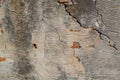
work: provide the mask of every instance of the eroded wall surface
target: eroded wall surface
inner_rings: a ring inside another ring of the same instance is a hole
[[[68,2],[62,3],[57,0],[0,0],[0,80],[119,80],[120,78],[120,49],[120,40],[119,42],[120,34],[120,29],[119,25],[120,15],[120,0],[69,0]]]

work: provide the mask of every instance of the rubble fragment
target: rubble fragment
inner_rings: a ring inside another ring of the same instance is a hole
[[[0,62],[6,61],[6,58],[2,57],[0,57]]]
[[[79,43],[80,42],[73,42],[73,46],[70,48],[81,48],[81,47]]]

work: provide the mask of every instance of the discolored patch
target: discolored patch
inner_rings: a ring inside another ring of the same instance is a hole
[[[81,61],[79,57],[77,55],[76,58],[78,61],[79,63]]]
[[[3,29],[0,28],[0,34],[1,36],[4,32]]]
[[[78,15],[76,15],[76,16],[80,16],[81,14],[90,14],[90,12],[94,11],[95,10],[95,1],[92,0],[74,0],[76,2],[76,4],[74,2],[73,5],[67,5],[66,9],[67,8],[68,12],[69,12],[73,14],[73,16],[75,16],[75,14],[78,14]],[[73,9],[74,8],[74,10]],[[72,10],[71,10],[72,9]],[[73,12],[74,11],[74,12]]]
[[[70,48],[81,48],[81,47],[79,43],[80,42],[73,42],[73,46]]]
[[[0,57],[0,62],[6,61],[6,58],[4,57]]]
[[[78,7],[80,12],[84,13],[88,13],[95,10],[95,1],[91,0],[75,0],[79,6],[80,7]]]
[[[26,74],[28,74],[32,72],[33,71],[33,67],[30,62],[30,58],[29,60],[28,55],[27,53],[22,53],[20,54],[21,53],[17,54],[16,62],[14,64],[15,68],[14,69],[17,73],[24,76]]]
[[[77,21],[80,25],[80,26],[84,27],[88,27],[92,25],[93,25],[93,21],[92,21],[96,16],[97,18],[99,14],[97,13],[96,6],[96,1],[90,0],[72,0],[72,4],[65,4],[65,8],[66,10],[69,14],[71,16],[77,20]]]
[[[59,0],[60,3],[65,3],[69,2],[69,0]]]
[[[70,32],[80,32],[80,30],[76,30],[70,29]]]
[[[92,48],[96,47],[94,46],[96,45],[90,45],[87,47]]]
[[[32,67],[30,63],[27,61],[23,61],[22,63],[22,61],[18,63],[18,67],[19,65],[18,70],[19,68],[18,73],[22,75],[30,73],[32,71]]]
[[[20,6],[24,6],[23,7],[26,5],[24,4],[26,3],[22,2],[21,1]]]

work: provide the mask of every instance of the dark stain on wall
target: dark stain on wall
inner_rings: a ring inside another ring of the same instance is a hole
[[[87,13],[88,14],[93,11],[95,10],[95,2],[92,0],[75,0],[78,5],[75,6],[79,6],[78,7],[80,14],[86,14]]]
[[[30,62],[29,55],[29,51],[32,47],[31,48],[32,44],[31,42],[32,40],[32,34],[31,34],[33,30],[34,28],[35,30],[35,25],[34,25],[36,20],[35,15],[36,17],[37,12],[36,14],[36,10],[35,8],[37,7],[36,3],[37,5],[37,0],[12,0],[9,2],[10,1],[6,1],[6,8],[4,21],[6,25],[5,26],[6,31],[11,35],[10,38],[11,41],[14,45],[15,43],[16,50],[15,57],[16,57],[14,65],[14,71],[19,75],[15,75],[18,76],[19,79],[21,75],[22,77],[22,79],[20,80],[31,80],[30,78],[26,78],[26,76],[30,74],[33,70],[34,72],[34,68],[33,66]]]
[[[91,22],[90,24],[90,20],[96,17],[97,16],[98,16],[96,9],[96,1],[90,0],[72,0],[72,4],[66,4],[66,9],[68,13],[69,11],[69,14],[75,17],[80,24],[81,22],[81,26],[83,27],[87,27],[90,26]]]

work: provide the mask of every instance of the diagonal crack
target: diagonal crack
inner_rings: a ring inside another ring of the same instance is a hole
[[[113,41],[110,39],[111,38],[107,35],[103,33],[96,29],[96,30],[100,35],[100,36],[104,35],[103,36],[107,38],[108,42],[110,47],[112,47],[116,50],[118,50]],[[103,16],[100,12],[99,14],[99,11],[96,6],[97,4],[97,0],[95,0],[95,10],[96,10],[98,15],[101,17],[101,21],[106,28],[106,25],[103,20]],[[112,46],[111,44],[111,41],[113,42]],[[102,39],[103,41],[102,37],[100,37]]]
[[[67,5],[64,4],[65,8],[65,10],[70,16],[76,20],[76,21],[80,26],[81,28],[82,26],[82,25],[80,21],[67,10]]]
[[[110,38],[109,36],[99,30],[95,28],[93,29],[98,32],[100,36],[100,39],[103,40],[102,36],[103,36],[108,40],[109,46],[115,48],[113,49],[118,50],[114,43]],[[79,20],[73,15],[72,16],[71,11],[70,13],[67,9],[67,4],[66,3],[62,3],[58,2],[59,4],[63,4],[65,8],[65,10],[69,15],[70,16],[74,19],[76,20],[76,22],[81,26],[79,27],[83,27],[83,26]],[[96,8],[97,0],[93,1],[95,2],[95,10],[100,17],[101,17],[101,21],[104,26],[106,26],[106,25],[103,20],[103,15],[98,12],[100,11]],[[109,43],[113,42],[113,44],[112,45]],[[73,1],[72,0],[72,2],[73,2]]]
[[[63,3],[61,3],[58,1],[59,4],[63,4],[65,8],[65,10],[69,15],[70,16],[74,19],[76,20],[76,21],[80,26],[81,28],[82,26],[82,25],[80,21],[67,10],[67,5]]]

